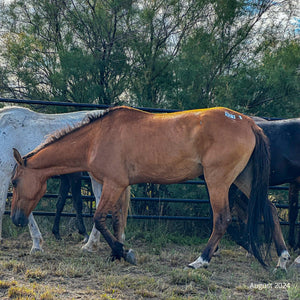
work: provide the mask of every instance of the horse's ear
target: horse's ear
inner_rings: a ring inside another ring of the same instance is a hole
[[[24,161],[17,149],[13,148],[13,154],[15,159],[19,165],[24,166]]]

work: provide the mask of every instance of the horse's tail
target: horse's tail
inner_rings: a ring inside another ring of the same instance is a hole
[[[266,266],[261,254],[260,247],[261,242],[259,240],[259,226],[263,216],[264,224],[264,230],[266,243],[268,244],[268,251],[272,240],[272,235],[274,227],[274,222],[271,207],[268,202],[268,192],[270,169],[270,156],[268,139],[264,134],[261,128],[255,125],[251,126],[256,139],[256,144],[250,160],[252,164],[252,181],[250,197],[248,208],[248,217],[247,230],[251,252],[263,266]]]

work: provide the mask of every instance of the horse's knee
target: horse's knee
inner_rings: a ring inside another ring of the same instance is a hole
[[[97,214],[99,215],[95,215],[93,219],[95,226],[98,231],[102,232],[104,227],[105,227],[105,224],[106,216],[105,216],[102,214]]]

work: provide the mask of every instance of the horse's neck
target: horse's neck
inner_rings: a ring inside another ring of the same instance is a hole
[[[92,140],[89,136],[87,128],[83,128],[79,131],[75,131],[56,141],[43,148],[36,153],[32,156],[27,159],[27,167],[34,169],[38,169],[42,172],[45,172],[45,177],[49,177],[56,175],[71,173],[82,171],[88,171],[88,165],[87,154],[90,144]]]

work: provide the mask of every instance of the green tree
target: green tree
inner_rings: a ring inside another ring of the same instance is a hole
[[[173,71],[170,65],[177,55],[180,50],[182,40],[185,36],[190,34],[196,23],[205,18],[206,13],[205,10],[209,1],[184,0],[154,1],[144,0],[134,7],[135,12],[132,18],[127,20],[126,29],[130,37],[128,44],[128,52],[131,69],[131,75],[129,79],[129,94],[132,100],[135,105],[155,107],[168,107],[167,95],[174,85],[173,75]]]
[[[6,17],[1,16],[6,33],[3,37],[4,47],[1,54],[5,62],[1,72],[5,78],[10,78],[9,82],[4,80],[2,88],[7,94],[11,94],[15,97],[76,102],[89,102],[110,104],[117,101],[124,89],[127,70],[127,60],[124,48],[125,37],[122,24],[127,16],[129,4],[125,1],[85,1],[30,0],[26,1],[14,1],[2,12]]]
[[[299,41],[285,41],[279,48],[272,51],[268,51],[264,56],[261,67],[261,71],[265,86],[262,93],[251,103],[249,105],[250,108],[258,107],[257,111],[262,115],[263,113],[267,112],[268,116],[287,117],[300,117],[300,45]]]
[[[285,8],[271,1],[254,1],[232,0],[211,2],[209,8],[207,21],[198,23],[191,34],[183,39],[182,48],[173,65],[175,77],[176,87],[171,95],[172,106],[184,109],[191,108],[202,108],[214,106],[226,106],[243,111],[247,111],[248,100],[245,99],[251,94],[246,83],[244,87],[239,81],[234,94],[228,87],[233,85],[231,81],[243,74],[247,77],[249,73],[254,71],[252,65],[260,62],[264,49],[267,40],[271,39],[278,31],[277,26],[268,24],[273,10],[284,12]],[[245,98],[236,96],[243,94]],[[263,19],[265,15],[269,16]]]
[[[223,82],[218,91],[218,97],[222,99],[233,107],[241,107],[246,113],[269,117],[289,118],[294,117],[300,117],[300,104],[299,100],[300,94],[300,75],[299,71],[300,65],[300,44],[294,40],[276,43],[276,47],[272,47],[265,50],[261,61],[255,64],[241,67],[229,76],[223,78]]]
[[[289,30],[280,29],[274,17],[280,13],[293,16],[293,0],[272,1],[268,0],[184,0],[145,0],[141,1],[133,0],[39,0],[16,0],[4,6],[0,13],[0,18],[2,29],[1,35],[0,62],[1,94],[10,97],[78,102],[114,104],[122,103],[141,106],[178,108],[182,109],[208,107],[220,105],[248,112],[258,112],[262,106],[254,105],[267,97],[274,99],[278,91],[272,84],[282,72],[284,60],[277,60],[277,67],[271,65],[272,58],[278,49],[278,41],[286,40],[287,44],[296,39],[286,34]],[[285,97],[278,110],[282,109],[292,95],[297,94],[297,64],[289,64],[287,78],[292,87],[286,88]],[[262,63],[270,66],[268,71],[262,67]],[[265,109],[276,108],[270,105]]]

